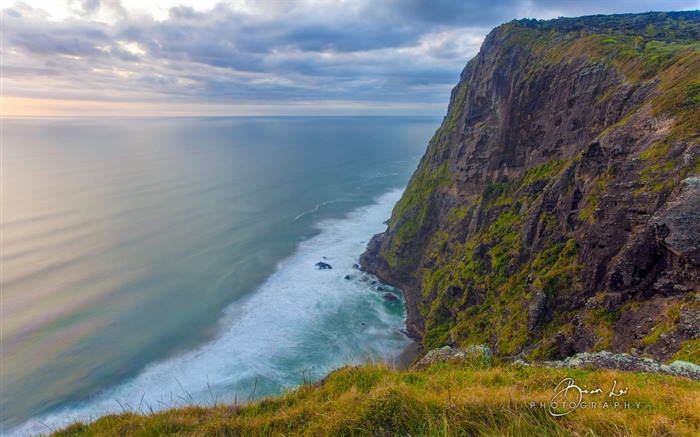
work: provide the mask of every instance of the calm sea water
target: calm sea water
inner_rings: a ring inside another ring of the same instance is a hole
[[[400,331],[405,318],[403,303],[386,303],[371,281],[352,267],[371,235],[380,231],[440,120],[432,118],[355,117],[293,118],[4,119],[2,136],[2,388],[1,392],[2,434],[42,433],[76,418],[85,420],[125,409],[144,411],[193,402],[203,404],[275,393],[318,377],[347,362],[397,355],[408,341]],[[316,270],[314,264],[322,260],[334,266],[332,270]]]

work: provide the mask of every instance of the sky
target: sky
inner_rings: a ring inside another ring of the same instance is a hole
[[[444,115],[450,92],[466,62],[478,52],[481,43],[491,28],[514,19],[671,10],[698,9],[698,0],[307,0],[292,1],[217,0],[27,0],[23,1],[1,0],[1,108],[3,116],[182,115]]]

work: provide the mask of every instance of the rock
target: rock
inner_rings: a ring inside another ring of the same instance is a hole
[[[358,269],[361,267],[356,263],[352,265],[352,268],[357,269]]]
[[[371,285],[376,285],[377,283],[376,279],[375,281],[374,279],[372,282],[371,280]]]
[[[380,260],[377,257],[380,251],[381,246],[384,241],[385,233],[380,233],[374,235],[367,245],[365,252],[360,256],[359,260],[359,264],[365,271],[369,270],[373,271],[377,270],[377,266],[374,264]]]
[[[529,330],[533,330],[537,325],[545,311],[547,302],[547,297],[545,293],[533,286],[532,296],[533,296],[529,304],[528,313],[528,319],[527,326]]]
[[[603,369],[653,373],[666,374],[677,376],[681,376],[700,381],[700,366],[687,362],[678,360],[668,365],[649,358],[640,357],[636,357],[626,354],[616,354],[606,351],[591,353],[580,353],[560,361],[547,361],[540,363],[544,366],[558,368],[580,368],[593,367],[597,369]]]
[[[345,281],[346,280],[350,280],[351,279],[350,275],[348,275],[344,276]]]
[[[675,371],[681,374],[686,374],[697,375],[692,379],[698,379],[697,376],[700,375],[700,366],[696,365],[696,364],[685,361],[680,360],[676,360],[669,364],[669,367]]]
[[[319,262],[314,265],[320,270],[331,269],[332,269],[332,267],[331,265],[324,262]]]
[[[681,183],[682,190],[673,200],[669,201],[663,210],[654,217],[658,237],[666,247],[674,253],[687,259],[696,266],[700,266],[700,177],[689,177]]]
[[[412,367],[413,370],[422,369],[441,362],[454,361],[460,361],[489,366],[493,364],[493,354],[489,347],[482,345],[475,345],[465,348],[452,348],[448,345],[441,348],[431,350]]]
[[[391,302],[397,301],[399,300],[394,294],[390,293],[386,293],[382,296],[386,301]]]
[[[378,291],[384,291],[384,288],[381,286],[379,286],[375,289]]]
[[[700,309],[685,308],[681,308],[680,319],[677,325],[679,331],[686,335],[688,338],[693,339],[700,338]]]

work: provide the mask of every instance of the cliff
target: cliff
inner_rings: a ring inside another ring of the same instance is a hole
[[[652,356],[665,361],[673,357],[700,363],[700,39],[700,21],[698,11],[566,18],[548,21],[520,20],[501,25],[487,36],[477,56],[468,62],[452,94],[446,117],[430,143],[401,200],[396,204],[385,233],[374,236],[361,260],[363,268],[404,291],[407,304],[407,328],[412,335],[421,338],[426,350],[445,345],[488,344],[499,356],[538,359],[564,358],[577,352],[605,350]]]

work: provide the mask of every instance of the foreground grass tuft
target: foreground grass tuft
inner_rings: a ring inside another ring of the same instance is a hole
[[[425,435],[434,436],[511,435],[594,436],[661,435],[700,436],[700,383],[679,377],[613,371],[556,369],[506,364],[495,366],[472,365],[468,363],[441,363],[419,371],[398,371],[380,363],[354,367],[345,367],[331,373],[322,382],[302,386],[280,397],[268,398],[247,405],[191,406],[143,415],[128,413],[107,416],[89,424],[77,423],[52,435],[59,436],[99,436],[103,435],[140,436],[180,435],[186,436],[335,435]],[[591,390],[601,387],[602,393],[582,395],[587,404],[562,417],[553,417],[541,404],[550,405],[556,385],[565,378],[572,378],[578,387]],[[615,383],[618,391],[627,387],[627,392],[618,397],[609,397]],[[602,408],[605,401],[609,402],[608,408]],[[613,401],[621,403],[615,409]],[[624,409],[625,401],[631,405]]]

